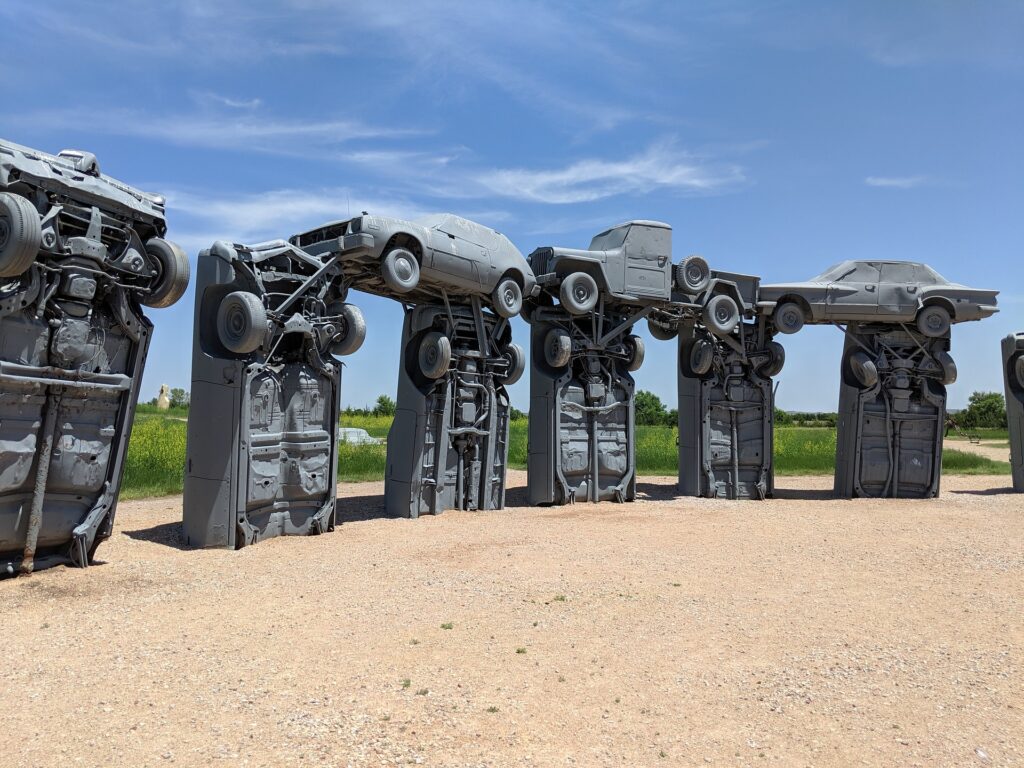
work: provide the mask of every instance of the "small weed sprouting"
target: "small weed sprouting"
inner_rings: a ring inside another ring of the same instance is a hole
[[[527,650],[526,648],[522,647],[517,647],[515,652],[517,653],[515,654],[526,654]]]
[[[498,707],[491,705],[493,706],[488,707],[486,711],[489,713],[494,713],[499,712]]]
[[[411,685],[411,680],[408,678],[406,678],[401,681],[401,687],[404,689],[408,689]]]
[[[450,622],[447,622],[440,625],[441,629],[446,630],[452,630],[454,626],[454,624]]]
[[[417,689],[416,694],[418,696],[424,696],[428,695],[429,691],[427,688],[422,688],[418,690]]]

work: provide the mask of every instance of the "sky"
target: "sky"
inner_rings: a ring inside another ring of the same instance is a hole
[[[673,225],[674,259],[701,253],[714,268],[757,275],[766,283],[804,280],[843,259],[892,258],[927,262],[951,281],[1002,291],[994,319],[954,326],[952,350],[961,378],[949,391],[949,406],[962,407],[973,390],[1000,391],[999,339],[1024,326],[1024,3],[1010,1],[792,2],[781,0],[702,2],[516,2],[397,0],[386,2],[191,0],[182,3],[7,0],[0,6],[0,137],[50,152],[71,147],[95,152],[104,173],[167,198],[168,234],[194,257],[218,238],[246,244],[283,236],[360,211],[411,218],[430,212],[453,212],[500,230],[525,254],[542,245],[585,247],[594,233],[627,219],[657,219]],[[402,307],[387,299],[352,293],[368,320],[364,348],[345,360],[342,404],[361,407],[396,391]],[[788,410],[831,411],[837,407],[841,334],[832,327],[810,327],[784,341],[788,363],[778,379],[778,406]],[[141,398],[155,397],[160,384],[190,388],[192,290],[173,308],[148,311],[156,327]],[[639,325],[648,353],[636,382],[672,407],[676,401],[675,344],[653,341]],[[510,392],[514,406],[528,409],[528,373]],[[516,319],[514,337],[527,347],[528,328]]]

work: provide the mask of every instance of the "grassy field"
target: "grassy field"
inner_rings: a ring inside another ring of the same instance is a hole
[[[122,496],[128,499],[181,493],[183,482],[186,436],[185,412],[168,415],[148,408],[138,413],[129,446]],[[778,427],[775,434],[775,461],[777,475],[828,475],[834,472],[836,437],[835,429],[806,427]],[[677,432],[675,428],[659,426],[639,426],[637,430],[636,458],[639,473],[650,475],[674,475],[677,470]],[[358,446],[343,444],[339,448],[339,479],[344,482],[383,479],[386,467],[386,445]],[[947,448],[943,456],[943,472],[955,474],[1010,474],[1009,463],[993,461],[964,451]],[[527,421],[514,421],[510,427],[509,450],[509,468],[525,469],[527,458]],[[392,420],[388,417],[343,417],[341,426],[362,427],[375,437],[386,437]],[[984,434],[984,439],[999,439],[999,432],[993,431],[993,435]]]

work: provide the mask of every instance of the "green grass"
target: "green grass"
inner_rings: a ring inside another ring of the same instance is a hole
[[[186,423],[176,411],[162,412],[146,405],[137,415],[128,450],[122,497],[128,499],[182,493],[186,437]],[[836,433],[833,428],[777,427],[775,434],[775,467],[777,475],[828,475],[834,471]],[[636,456],[639,473],[649,475],[674,475],[677,471],[677,429],[665,426],[641,426],[637,428]],[[361,446],[342,443],[339,447],[339,482],[381,480],[386,470],[386,445]],[[1010,474],[1009,463],[991,460],[949,447],[944,451],[943,471],[950,474]],[[510,425],[508,466],[514,469],[526,469],[528,422],[519,419]],[[343,417],[341,425],[364,428],[373,436],[386,437],[391,421],[389,417]],[[983,439],[1006,439],[1006,430],[984,430]]]
[[[187,422],[172,418],[143,414],[136,418],[131,435],[126,458],[125,472],[120,497],[128,499],[181,493],[183,485]]]
[[[775,472],[779,475],[827,475],[833,473],[835,468],[836,430],[829,428],[799,427],[780,427],[775,430]]]
[[[943,450],[942,467],[943,472],[952,474],[967,475],[1011,474],[1011,467],[1009,462],[995,461],[979,455],[949,448]]]

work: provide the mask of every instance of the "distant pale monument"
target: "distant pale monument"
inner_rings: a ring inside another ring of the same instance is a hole
[[[167,384],[162,384],[159,393],[157,400],[157,408],[161,410],[167,410],[170,408],[169,387]]]

